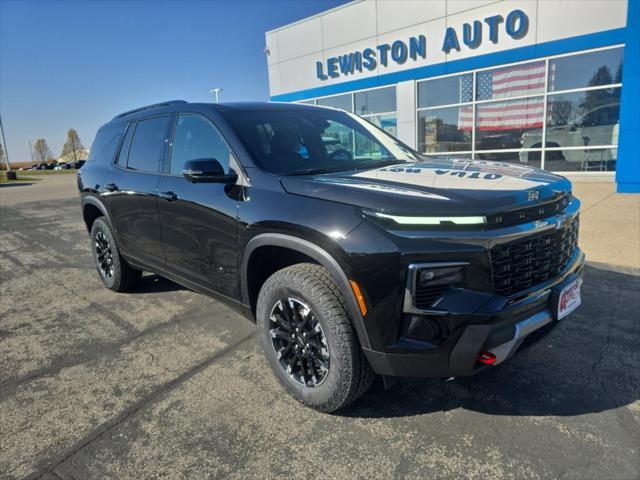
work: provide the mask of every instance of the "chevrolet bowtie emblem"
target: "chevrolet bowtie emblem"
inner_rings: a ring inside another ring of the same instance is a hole
[[[528,201],[532,201],[539,200],[539,191],[535,190],[532,190],[527,192],[528,197]]]

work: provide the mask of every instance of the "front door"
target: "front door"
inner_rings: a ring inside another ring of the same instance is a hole
[[[129,125],[121,150],[117,159],[117,168],[112,168],[105,180],[101,197],[105,202],[110,213],[112,225],[115,230],[119,247],[124,255],[151,267],[164,267],[165,259],[160,238],[160,225],[157,207],[157,188],[160,178],[159,172],[168,139],[172,115],[164,115],[138,121]]]
[[[169,272],[235,299],[239,296],[239,284],[237,268],[237,215],[238,201],[234,199],[234,186],[214,183],[190,183],[181,173],[186,162],[198,159],[216,159],[227,172],[232,161],[231,150],[218,130],[211,121],[201,115],[188,113],[177,115],[169,162],[158,186],[158,210],[160,219],[162,240]]]

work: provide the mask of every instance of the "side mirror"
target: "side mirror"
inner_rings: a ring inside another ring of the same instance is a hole
[[[216,159],[210,158],[192,160],[185,163],[182,173],[185,178],[192,183],[223,183],[227,184],[236,182],[237,178],[237,174],[231,169],[227,174],[224,170],[221,164]]]

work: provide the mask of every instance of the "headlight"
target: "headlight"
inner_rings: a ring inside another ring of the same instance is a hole
[[[390,220],[400,225],[429,225],[433,226],[472,225],[483,225],[487,223],[487,220],[485,216],[410,216],[392,215],[379,212],[370,212],[369,210],[368,214],[381,219]]]

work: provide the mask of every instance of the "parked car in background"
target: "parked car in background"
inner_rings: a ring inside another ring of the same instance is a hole
[[[608,103],[589,110],[572,121],[564,121],[557,125],[551,124],[546,127],[546,148],[558,148],[558,150],[546,150],[546,160],[557,160],[576,163],[580,164],[579,170],[613,170],[613,165],[607,165],[608,162],[615,162],[614,150],[609,148],[599,149],[588,149],[584,147],[618,145],[620,103]],[[525,132],[522,136],[522,148],[540,148],[542,144],[542,132]],[[530,160],[539,160],[541,153],[521,151],[519,160],[524,163]]]

